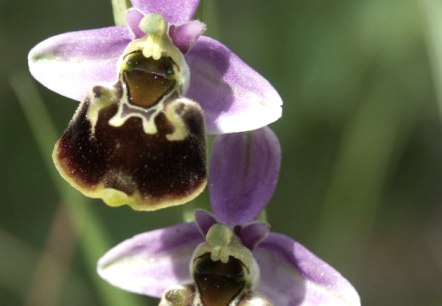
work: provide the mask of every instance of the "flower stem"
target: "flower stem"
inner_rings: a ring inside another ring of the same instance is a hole
[[[127,9],[131,7],[131,4],[129,0],[111,0],[112,4],[114,20],[116,25],[126,25],[126,19],[125,14]]]
[[[62,201],[66,206],[72,219],[72,223],[80,244],[84,255],[88,270],[93,274],[91,278],[95,283],[96,289],[104,305],[113,306],[138,306],[140,305],[133,295],[111,288],[103,281],[95,275],[97,259],[101,256],[109,249],[111,245],[99,218],[94,214],[89,202],[86,198],[62,181],[53,164],[51,157],[52,149],[58,137],[52,120],[42,100],[29,76],[23,73],[16,73],[10,78],[10,82],[15,93],[22,107],[23,111],[33,133],[40,151],[44,160],[53,183]]]

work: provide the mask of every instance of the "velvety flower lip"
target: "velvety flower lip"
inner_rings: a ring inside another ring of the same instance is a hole
[[[214,134],[238,132],[256,129],[274,122],[281,116],[281,97],[269,82],[239,58],[229,49],[218,41],[202,35],[206,27],[200,22],[191,20],[200,1],[132,0],[133,8],[128,10],[127,15],[128,26],[107,28],[66,33],[52,37],[36,45],[30,52],[28,56],[29,69],[34,78],[50,89],[64,96],[80,101],[84,98],[89,90],[95,85],[112,86],[118,78],[118,63],[125,48],[131,41],[144,35],[138,25],[144,14],[158,13],[164,16],[169,24],[169,34],[175,45],[184,53],[190,69],[190,87],[186,96],[200,104],[205,114],[207,133]]]
[[[251,132],[248,137],[238,133],[218,136],[212,151],[222,150],[226,155],[214,154],[212,158],[212,166],[219,170],[221,165],[230,170],[230,178],[234,182],[241,182],[242,189],[234,190],[232,200],[240,206],[237,210],[234,205],[225,205],[229,200],[218,195],[211,195],[212,201],[218,201],[217,204],[211,203],[214,215],[201,211],[196,212],[195,223],[188,223],[146,233],[125,241],[110,251],[98,262],[98,274],[109,282],[123,289],[160,298],[162,292],[168,289],[170,284],[184,285],[192,281],[188,266],[195,246],[203,240],[205,235],[214,224],[225,223],[229,224],[243,245],[251,249],[260,271],[260,280],[255,292],[264,294],[274,305],[281,306],[346,305],[360,306],[360,299],[355,289],[342,275],[299,243],[284,235],[276,233],[270,233],[266,224],[252,219],[267,205],[258,201],[259,209],[246,207],[255,205],[255,193],[268,201],[274,189],[274,174],[267,184],[256,183],[256,175],[260,174],[279,173],[279,154],[270,154],[271,148],[279,153],[279,143],[271,130],[267,127]],[[221,173],[218,177],[214,174],[209,176],[210,192],[215,194],[223,192],[229,193],[232,185],[218,181],[227,177]],[[238,160],[260,161],[262,165],[252,164],[260,169],[253,175],[244,173],[244,168],[239,166]],[[158,249],[167,260],[162,261],[157,271]],[[237,219],[238,223],[229,220],[236,213],[246,215]],[[238,197],[245,199],[246,204],[242,207]],[[155,278],[156,273],[164,273],[165,277]]]

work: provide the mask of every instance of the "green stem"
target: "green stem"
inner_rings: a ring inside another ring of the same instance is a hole
[[[97,277],[96,272],[96,263],[99,257],[103,255],[111,246],[110,242],[100,221],[94,213],[85,197],[69,186],[66,182],[62,181],[52,162],[52,149],[58,137],[52,120],[46,108],[33,83],[27,74],[21,73],[15,73],[10,80],[13,89],[20,103],[22,108],[46,165],[52,181],[63,203],[67,206],[83,252],[88,269],[92,275],[91,279],[95,282],[96,289],[104,305],[113,306],[141,306],[134,296],[119,290],[116,290]]]
[[[116,25],[126,25],[126,18],[125,13],[126,15],[126,10],[131,7],[131,4],[129,0],[112,0],[112,4],[114,20]]]

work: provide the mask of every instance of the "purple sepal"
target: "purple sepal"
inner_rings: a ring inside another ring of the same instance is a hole
[[[259,244],[253,253],[259,265],[261,274],[261,279],[258,291],[263,293],[272,301],[274,305],[283,306],[314,306],[318,305],[325,306],[339,305],[360,306],[360,299],[356,291],[353,287],[342,275],[303,246],[290,238],[281,234],[271,233],[261,244]]]
[[[169,24],[176,23],[182,23],[187,21],[191,19],[194,15],[197,9],[199,4],[199,0],[136,0],[131,0],[133,7],[139,10],[145,14],[152,13],[156,13],[160,14],[165,17]]]
[[[245,63],[241,59],[225,46],[212,38],[201,36],[185,57],[191,72],[190,86],[188,96],[200,104],[204,110],[206,121],[206,129],[209,134],[214,134],[238,132],[256,129],[274,122],[281,116],[281,110],[282,101],[278,93],[267,80]]]
[[[62,95],[78,101],[81,101],[85,96],[94,86],[99,85],[109,86],[114,84],[118,80],[117,63],[128,43],[133,39],[133,35],[127,27],[109,27],[99,29],[71,32],[54,36],[43,41],[34,47],[30,52],[28,56],[29,69],[34,78],[48,88]]]
[[[212,148],[212,155],[209,178],[209,192],[212,210],[217,219],[221,222],[230,225],[247,224],[254,221],[268,203],[275,189],[278,177],[280,165],[280,145],[276,136],[270,128],[265,127],[246,133],[240,133],[221,135],[216,138]]]
[[[161,297],[165,290],[170,287],[177,284],[183,284],[192,282],[189,269],[189,264],[192,255],[197,245],[203,242],[204,238],[201,234],[195,223],[185,223],[137,235],[121,243],[106,253],[98,262],[97,270],[99,275],[113,285],[125,290],[155,297]]]

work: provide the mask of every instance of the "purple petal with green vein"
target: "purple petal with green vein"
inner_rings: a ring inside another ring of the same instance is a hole
[[[279,140],[270,128],[265,127],[251,132],[221,135],[216,138],[212,148],[212,157],[209,178],[209,191],[212,209],[216,217],[220,222],[231,225],[246,224],[255,220],[268,203],[274,191],[279,174],[281,154]]]

